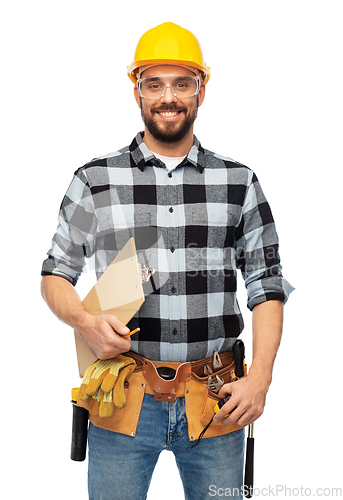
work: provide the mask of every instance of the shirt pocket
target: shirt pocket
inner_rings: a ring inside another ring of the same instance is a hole
[[[151,225],[151,213],[146,211],[139,211],[135,209],[134,205],[119,205],[112,208],[112,221],[114,230],[119,230],[132,229],[136,227],[147,227]]]
[[[155,239],[151,234],[151,213],[143,211],[135,213],[131,206],[114,206],[110,215],[103,222],[102,227],[97,236],[97,249],[112,252],[111,257],[115,257],[117,252],[121,250],[131,237],[135,239],[136,247],[143,248],[147,246],[151,246],[151,241]]]

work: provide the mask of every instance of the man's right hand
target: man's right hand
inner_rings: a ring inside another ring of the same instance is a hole
[[[80,299],[75,289],[70,282],[60,276],[42,276],[41,288],[42,296],[52,311],[59,319],[73,328],[86,342],[97,357],[102,360],[112,358],[130,350],[131,344],[131,340],[129,336],[126,340],[123,336],[129,333],[129,329],[113,315],[108,314],[96,316],[87,312]]]
[[[131,338],[129,337],[125,339],[123,336],[128,334],[130,330],[121,322],[120,322],[116,316],[108,314],[97,316],[90,314],[85,311],[82,315],[82,319],[74,327],[77,332],[84,339],[98,359],[104,360],[112,358],[130,350],[131,346]]]

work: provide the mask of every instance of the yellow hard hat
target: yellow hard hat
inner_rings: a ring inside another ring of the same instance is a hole
[[[136,84],[137,80],[137,71],[143,66],[152,65],[167,64],[184,66],[196,68],[203,74],[203,80],[206,84],[210,76],[210,69],[204,62],[202,52],[199,43],[193,34],[189,31],[171,22],[166,22],[146,32],[140,39],[137,46],[133,63],[128,68],[128,75],[132,82]]]

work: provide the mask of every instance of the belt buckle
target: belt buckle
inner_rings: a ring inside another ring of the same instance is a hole
[[[143,363],[143,375],[147,381],[153,392],[156,401],[163,401],[172,402],[176,401],[178,389],[180,384],[185,382],[191,378],[191,363],[172,363],[168,365],[168,361],[165,366],[160,362],[153,362],[147,359],[145,359]]]
[[[169,393],[162,393],[162,389],[159,385],[154,389],[155,393],[155,400],[161,401],[165,401],[174,402],[176,399],[176,392],[174,387],[171,388]],[[176,374],[176,370],[170,367],[161,366],[161,367],[156,368],[158,374],[160,378],[167,381],[171,381],[175,379]]]
[[[157,401],[161,401],[174,402],[176,399],[176,392],[174,388],[173,387],[170,391],[170,393],[160,393],[161,389],[160,387],[156,387],[155,391],[154,389],[155,394],[154,399]]]

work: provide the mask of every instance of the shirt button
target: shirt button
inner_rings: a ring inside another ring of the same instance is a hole
[[[172,286],[171,288],[171,292],[174,293],[176,292],[176,290],[175,286]]]
[[[168,174],[169,179],[170,178],[172,178],[172,174],[170,171]]]
[[[175,328],[173,328],[172,333],[174,335],[178,334],[177,333],[177,329]]]
[[[170,207],[169,210],[170,213],[173,213],[174,210],[173,207]]]
[[[170,249],[171,252],[173,253],[175,251],[175,247],[172,246]]]

